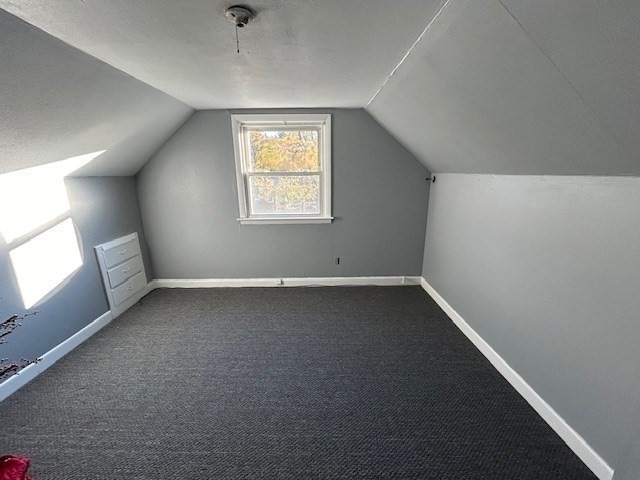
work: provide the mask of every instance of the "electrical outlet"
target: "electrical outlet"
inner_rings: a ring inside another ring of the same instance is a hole
[[[340,257],[335,257],[334,259],[334,263],[335,265],[339,265],[340,263]]]

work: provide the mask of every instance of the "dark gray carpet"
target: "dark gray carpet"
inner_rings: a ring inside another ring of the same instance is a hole
[[[0,450],[32,457],[35,480],[114,479],[358,479],[591,479],[595,477],[457,329],[420,287],[356,287],[183,290],[156,290],[137,305],[0,406]]]

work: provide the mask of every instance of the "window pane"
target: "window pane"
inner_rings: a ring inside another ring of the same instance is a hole
[[[264,176],[256,175],[249,178],[251,210],[255,214],[303,214],[316,215],[320,214],[320,175],[304,176]]]
[[[301,130],[272,130],[247,130],[250,154],[250,171],[261,172],[312,172],[319,171],[318,142],[318,130],[313,129]]]

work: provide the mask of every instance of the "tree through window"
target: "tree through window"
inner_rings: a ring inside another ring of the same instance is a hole
[[[240,206],[240,220],[249,223],[327,222],[331,220],[330,211],[330,115],[232,115]]]

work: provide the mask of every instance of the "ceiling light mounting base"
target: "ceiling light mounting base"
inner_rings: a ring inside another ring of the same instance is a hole
[[[252,10],[247,7],[240,5],[236,5],[230,7],[226,9],[225,14],[228,19],[234,23],[237,27],[241,28],[246,26],[250,20],[254,18],[254,14]]]

